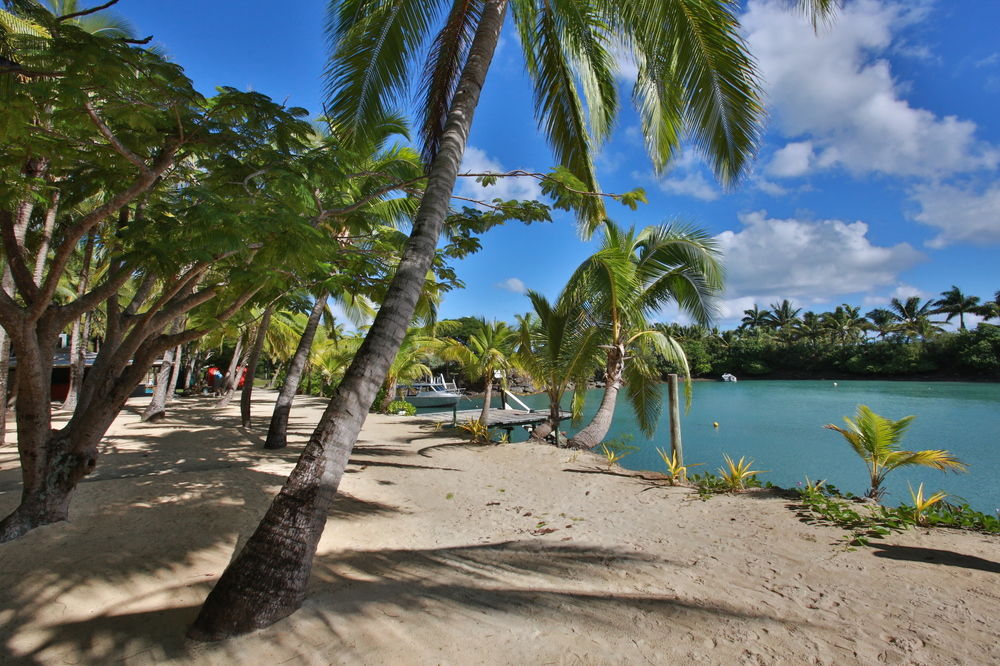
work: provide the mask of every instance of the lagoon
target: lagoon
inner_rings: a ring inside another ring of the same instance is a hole
[[[735,459],[744,456],[755,460],[754,469],[767,470],[759,479],[789,488],[806,479],[824,479],[842,490],[861,495],[867,488],[867,469],[838,433],[821,428],[828,423],[843,425],[843,416],[854,416],[858,404],[866,404],[877,413],[894,420],[912,414],[917,416],[903,440],[904,449],[946,448],[970,466],[966,474],[914,467],[898,469],[887,477],[886,504],[910,503],[908,483],[915,488],[924,481],[926,494],[942,489],[950,494],[949,502],[967,501],[974,509],[992,514],[1000,505],[1000,383],[858,381],[780,381],[756,380],[733,383],[696,381],[690,412],[682,415],[682,437],[686,463],[705,463],[690,472],[717,471],[725,452]],[[646,438],[638,429],[629,404],[621,394],[608,438],[632,436],[629,442],[640,449],[619,461],[623,467],[639,470],[664,470],[656,446],[669,451],[669,432],[666,409],[653,439]],[[587,394],[583,426],[597,409],[603,391],[594,389]],[[531,408],[545,407],[545,396],[535,395],[522,398]],[[472,408],[475,401],[463,401],[458,408]],[[571,434],[576,430],[567,423],[563,429]]]

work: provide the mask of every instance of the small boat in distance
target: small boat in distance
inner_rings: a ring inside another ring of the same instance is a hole
[[[733,375],[729,373],[726,373],[722,375],[722,381],[725,382],[737,382],[737,378]]]
[[[454,407],[463,396],[463,390],[457,387],[454,381],[447,382],[441,374],[437,379],[431,377],[429,381],[419,382],[414,382],[402,389],[404,399],[417,407]]]

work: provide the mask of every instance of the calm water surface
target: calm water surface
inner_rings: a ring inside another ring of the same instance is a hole
[[[926,495],[939,489],[966,500],[976,509],[992,514],[1000,505],[1000,384],[925,382],[848,381],[823,381],[791,381],[695,382],[691,412],[682,415],[682,439],[687,463],[706,463],[690,471],[717,471],[725,452],[735,459],[744,456],[754,459],[754,469],[767,470],[760,478],[788,488],[805,479],[825,479],[842,490],[862,494],[867,488],[867,468],[838,433],[821,428],[828,423],[843,425],[843,416],[854,416],[857,404],[865,404],[883,416],[895,419],[912,414],[917,416],[903,440],[904,449],[946,448],[969,465],[969,473],[954,473],[914,467],[898,469],[888,475],[886,504],[909,502],[908,482],[915,488],[924,481]],[[609,438],[632,435],[631,444],[641,448],[619,463],[630,469],[664,470],[655,447],[669,451],[669,432],[666,410],[654,438],[648,439],[639,431],[627,400],[620,396]],[[582,426],[596,410],[603,392],[595,390],[588,393]],[[545,406],[544,395],[522,398],[529,405],[537,408]],[[459,408],[472,408],[474,403],[467,400]],[[576,431],[566,423],[564,429],[571,434]]]

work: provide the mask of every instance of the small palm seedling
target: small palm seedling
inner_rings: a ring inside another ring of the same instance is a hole
[[[939,491],[926,498],[924,496],[924,485],[922,482],[915,493],[910,485],[909,487],[910,494],[913,502],[913,519],[916,524],[923,525],[927,522],[923,512],[945,499],[948,495],[944,491]]]
[[[676,450],[669,455],[662,449],[657,446],[657,451],[667,468],[670,486],[686,482],[688,468],[700,465],[703,463],[694,463],[686,465],[682,464],[678,459]]]
[[[610,469],[613,465],[626,456],[639,449],[637,446],[629,445],[626,442],[632,438],[627,435],[625,436],[610,440],[601,444],[601,449],[602,453],[608,461],[608,469]]]
[[[734,462],[727,454],[724,454],[725,468],[719,468],[718,471],[723,483],[727,490],[734,492],[746,489],[748,484],[752,484],[756,475],[766,471],[750,470],[754,460],[745,461],[745,457],[741,457],[738,462]]]
[[[830,424],[823,427],[839,432],[868,466],[870,478],[870,488],[865,495],[879,502],[885,493],[883,484],[887,474],[896,468],[913,465],[926,466],[941,470],[966,471],[966,465],[945,450],[932,450],[910,451],[900,449],[900,441],[915,416],[908,416],[896,421],[880,416],[864,405],[858,405],[856,420],[845,417],[846,429]]]

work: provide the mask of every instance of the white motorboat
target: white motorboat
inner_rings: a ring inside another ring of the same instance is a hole
[[[726,373],[722,375],[722,381],[727,382],[737,382],[737,377],[729,373]]]
[[[447,382],[442,375],[436,379],[432,377],[429,381],[421,382],[415,382],[404,388],[404,399],[417,407],[454,407],[463,396],[463,390],[457,387],[454,381]]]

